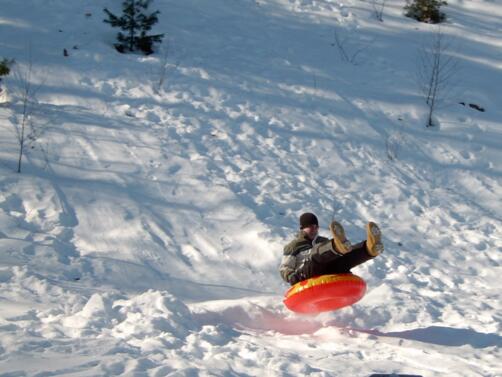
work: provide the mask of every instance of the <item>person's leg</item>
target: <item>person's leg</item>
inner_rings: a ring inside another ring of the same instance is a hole
[[[366,246],[366,240],[353,246],[351,251],[345,254],[340,254],[336,249],[333,240],[331,240],[324,243],[316,245],[312,250],[310,257],[305,259],[304,263],[299,267],[298,272],[302,276],[302,280],[315,276],[326,274],[345,273],[350,271],[350,269],[373,258],[368,252]]]
[[[301,280],[307,279],[311,277],[325,274],[348,273],[352,268],[361,264],[379,255],[383,250],[383,245],[381,241],[381,231],[375,223],[371,222],[366,226],[368,239],[352,246],[349,252],[342,254],[336,246],[336,239],[338,235],[334,233],[334,238],[321,244],[315,245],[311,251],[310,255],[297,270],[298,275],[301,276]]]
[[[373,258],[368,252],[366,246],[366,240],[352,246],[352,251],[340,257],[325,264],[322,269],[322,274],[348,273],[352,268],[361,264]]]
[[[378,256],[385,249],[381,240],[381,232],[377,224],[373,222],[369,222],[366,227],[367,233],[367,240],[353,246],[351,251],[345,254],[339,258],[331,261],[325,264],[322,270],[322,274],[348,273],[352,268]]]
[[[308,279],[308,278],[322,274],[322,272],[326,265],[332,262],[341,257],[342,254],[338,253],[336,250],[333,240],[328,240],[328,241],[315,245],[310,251],[309,255],[306,257],[301,265],[297,267],[296,273],[300,278],[302,280]]]

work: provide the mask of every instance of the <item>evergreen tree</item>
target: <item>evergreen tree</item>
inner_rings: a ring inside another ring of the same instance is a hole
[[[10,72],[10,67],[14,62],[15,61],[11,60],[5,58],[0,61],[0,77],[8,75]]]
[[[405,15],[408,17],[413,18],[421,22],[431,23],[433,24],[440,23],[445,20],[446,16],[439,8],[443,5],[447,5],[447,2],[442,0],[407,0],[407,4],[404,8],[406,12]]]
[[[150,31],[153,25],[158,22],[158,15],[161,11],[156,11],[149,15],[144,13],[150,5],[151,0],[123,0],[123,15],[119,17],[110,12],[106,7],[103,11],[108,15],[108,19],[103,20],[108,23],[113,27],[118,27],[124,31],[117,34],[118,43],[115,44],[115,48],[122,53],[129,51],[135,51],[139,50],[148,55],[153,53],[153,45],[162,41],[164,34],[151,35],[147,35],[147,32]]]

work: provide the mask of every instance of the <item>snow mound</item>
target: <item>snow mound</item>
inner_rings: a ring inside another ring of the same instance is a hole
[[[102,330],[110,325],[114,318],[110,299],[103,295],[95,292],[89,299],[81,310],[74,314],[62,319],[62,324],[67,330],[67,335],[75,338],[85,336],[98,335]]]
[[[119,300],[114,302],[113,307],[118,313],[117,323],[110,329],[110,334],[116,338],[123,339],[132,345],[146,349],[160,347],[174,348],[179,346],[184,338],[194,329],[192,317],[190,312],[187,306],[170,294],[166,292],[154,291],[150,290],[129,300]]]
[[[156,347],[170,348],[179,347],[181,340],[186,337],[194,328],[192,316],[186,305],[167,292],[150,290],[130,299],[116,299],[112,295],[96,293],[91,296],[82,309],[71,315],[61,318],[60,322],[66,334],[72,338],[94,336],[111,337],[123,340],[128,344],[146,350]]]

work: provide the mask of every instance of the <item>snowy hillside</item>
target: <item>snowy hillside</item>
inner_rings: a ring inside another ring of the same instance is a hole
[[[502,4],[497,0],[452,0],[444,7],[448,20],[440,29],[451,45],[446,54],[455,58],[459,66],[434,119],[437,126],[426,128],[427,107],[417,84],[418,57],[435,35],[436,27],[403,17],[404,1],[388,0],[381,23],[376,19],[372,1],[298,0],[155,0],[150,8],[162,11],[154,31],[167,34],[160,49],[155,55],[118,54],[113,47],[116,31],[104,22],[103,6],[119,13],[121,0],[2,0],[0,18],[0,58],[16,59],[15,72],[3,79],[12,101],[0,105],[0,376],[367,376],[384,372],[426,376],[501,376],[502,132]],[[383,231],[386,253],[353,271],[367,281],[368,294],[354,306],[318,316],[299,316],[287,310],[281,301],[287,286],[277,273],[283,246],[297,230],[298,216],[306,210],[318,214],[324,236],[333,217],[343,223],[352,242],[362,241],[367,220],[377,221]],[[30,72],[37,103],[30,103],[30,136],[21,174],[16,173],[19,144],[16,133],[22,120],[21,75]]]

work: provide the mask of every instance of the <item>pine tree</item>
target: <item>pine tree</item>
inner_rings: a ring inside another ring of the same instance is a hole
[[[4,58],[0,62],[0,77],[8,75],[10,72],[10,67],[13,63],[15,61]]]
[[[405,15],[408,17],[416,19],[418,21],[422,22],[435,24],[440,23],[445,20],[446,16],[439,8],[443,5],[447,5],[447,2],[442,0],[406,0],[407,4],[404,8],[406,12]]]
[[[122,53],[129,51],[135,51],[139,50],[148,55],[153,53],[153,45],[162,41],[164,34],[148,35],[147,32],[150,31],[153,25],[158,22],[158,15],[161,11],[156,11],[149,15],[144,13],[150,5],[151,0],[123,0],[123,15],[119,17],[110,12],[106,7],[103,11],[108,15],[108,19],[103,20],[108,23],[113,27],[118,27],[126,33],[118,32],[117,37],[118,43],[115,44],[115,48]]]

